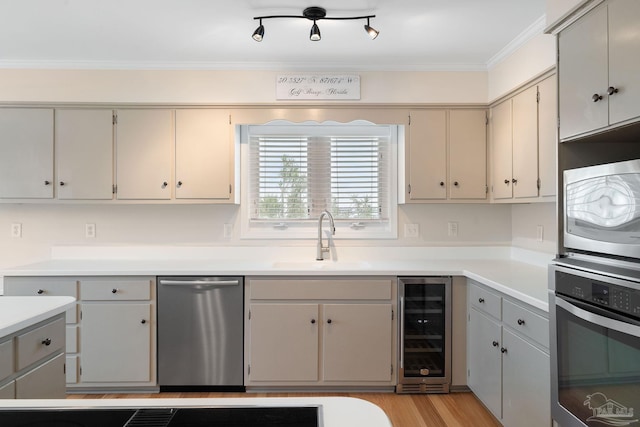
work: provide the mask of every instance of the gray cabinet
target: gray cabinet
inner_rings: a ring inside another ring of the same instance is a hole
[[[544,313],[520,303],[469,280],[468,331],[467,361],[468,365],[468,385],[475,394],[505,427],[538,427],[551,425],[550,404],[550,385],[549,332],[548,319]]]
[[[637,68],[637,58],[640,51],[640,40],[635,36],[640,18],[640,3],[635,0],[611,0],[590,11],[558,34],[559,97],[560,139],[567,139],[591,133],[615,125],[637,120],[640,115],[640,104],[636,101],[640,96],[640,75]]]

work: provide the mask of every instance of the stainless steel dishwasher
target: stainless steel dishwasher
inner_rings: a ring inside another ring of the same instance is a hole
[[[158,380],[161,390],[193,389],[244,390],[243,381],[243,310],[244,304],[243,277],[159,277],[157,282],[158,318]]]

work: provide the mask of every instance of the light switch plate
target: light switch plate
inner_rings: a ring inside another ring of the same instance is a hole
[[[93,223],[89,223],[85,224],[85,237],[88,238],[95,238],[96,236],[96,225]]]
[[[231,239],[233,232],[233,224],[226,223],[224,224],[223,235],[225,239]]]
[[[456,222],[448,222],[448,236],[453,237],[457,237],[458,235],[458,223]]]
[[[415,238],[419,237],[419,224],[405,224],[404,227],[404,237],[411,238]]]
[[[22,224],[20,223],[12,223],[11,226],[11,237],[16,238],[21,238],[22,236]]]
[[[544,229],[542,225],[538,225],[536,229],[536,239],[538,242],[542,242],[543,241]]]

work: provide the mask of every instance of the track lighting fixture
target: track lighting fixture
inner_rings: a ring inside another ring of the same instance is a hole
[[[365,30],[373,40],[378,36],[379,31],[370,26],[370,19],[375,17],[375,15],[358,16],[350,17],[326,17],[326,9],[319,7],[309,7],[304,9],[302,15],[275,15],[254,17],[254,19],[259,20],[259,25],[253,33],[252,37],[255,41],[262,42],[264,35],[264,27],[262,23],[262,19],[283,18],[301,18],[313,21],[313,24],[310,31],[310,41],[317,41],[321,40],[321,35],[320,30],[316,22],[323,19],[330,20],[355,20],[364,19],[368,20],[364,27]]]

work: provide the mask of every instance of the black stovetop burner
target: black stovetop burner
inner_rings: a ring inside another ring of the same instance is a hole
[[[318,406],[295,406],[293,407],[224,407],[202,408],[116,408],[112,409],[106,408],[66,409],[0,410],[0,426],[5,427],[223,427],[276,427],[320,427]]]

